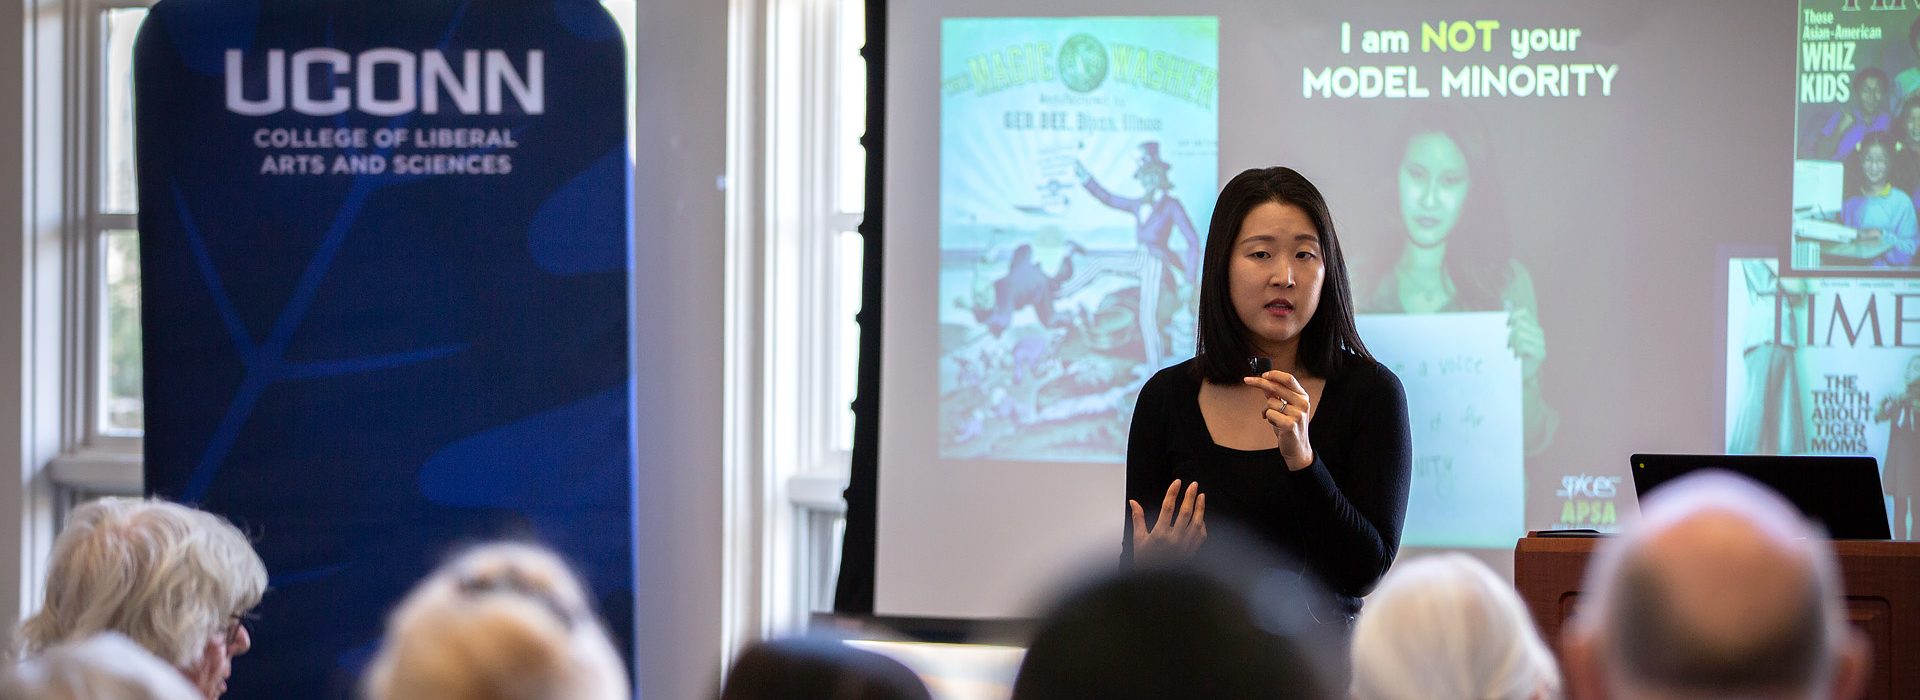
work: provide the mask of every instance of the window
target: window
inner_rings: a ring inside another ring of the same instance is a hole
[[[92,159],[101,169],[94,181],[97,191],[93,231],[101,283],[96,311],[100,316],[100,340],[94,355],[98,363],[93,419],[102,435],[139,436],[144,428],[141,368],[140,284],[138,236],[133,218],[137,211],[135,156],[133,145],[132,54],[134,36],[148,13],[145,7],[108,8],[98,12],[102,28],[100,81],[97,142],[102,146],[99,157]]]
[[[864,1],[846,0],[840,3],[837,30],[830,47],[835,99],[832,133],[837,153],[830,167],[837,172],[834,197],[836,238],[833,268],[826,276],[838,282],[834,314],[828,330],[835,338],[829,353],[835,362],[830,410],[836,421],[832,428],[835,450],[844,473],[846,458],[852,450],[853,414],[851,406],[857,392],[859,329],[854,317],[860,312],[863,289],[864,238],[856,231],[864,216],[866,173],[866,152],[860,141],[866,130],[867,92],[867,66],[860,54],[866,34]]]
[[[786,504],[801,522],[792,541],[795,612],[806,614],[831,610],[845,520],[842,496],[850,472],[859,333],[855,318],[861,303],[864,242],[857,230],[864,212],[865,152],[859,141],[866,124],[866,66],[859,52],[865,41],[864,1],[840,0],[830,2],[793,2],[802,9],[789,18],[787,45],[776,36],[775,45],[792,52],[773,57],[773,63],[802,66],[789,84],[774,87],[795,110],[774,114],[801,114],[789,153],[781,155],[814,183],[786,204],[795,207],[791,229],[775,229],[771,235],[794,238],[801,263],[793,275],[773,278],[782,284],[775,294],[802,301],[795,316],[802,325],[775,336],[774,353],[791,352],[806,364],[798,369],[801,380],[790,400],[774,399],[775,416],[794,420],[798,450],[774,453],[776,473],[785,474]]]
[[[727,610],[728,658],[751,639],[801,631],[813,613],[830,610],[839,562],[851,449],[859,331],[854,318],[861,304],[864,243],[859,233],[865,194],[865,151],[858,141],[866,127],[865,7],[863,0],[738,0],[734,5],[730,74],[729,251],[728,421]]]
[[[95,495],[137,494],[141,491],[140,450],[145,421],[141,369],[140,272],[134,135],[132,61],[134,40],[151,3],[144,0],[75,0],[68,8],[67,103],[75,118],[67,119],[69,209],[63,249],[65,253],[62,348],[62,451],[49,466],[64,503]]]

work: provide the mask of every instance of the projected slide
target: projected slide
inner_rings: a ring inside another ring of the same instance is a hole
[[[1920,3],[1718,0],[1519,3],[1508,1],[1316,3],[1257,0],[1057,0],[1042,8],[1012,0],[929,0],[888,6],[883,352],[880,356],[874,605],[882,613],[967,617],[1018,616],[1076,561],[1111,565],[1122,547],[1128,436],[1137,388],[1152,371],[1194,357],[1197,263],[1220,185],[1245,169],[1284,165],[1307,175],[1327,198],[1363,343],[1402,380],[1410,412],[1414,460],[1401,551],[1439,547],[1505,550],[1529,530],[1574,527],[1616,532],[1639,517],[1627,461],[1632,453],[1832,453],[1882,457],[1896,533],[1907,534],[1920,438],[1920,268],[1914,267],[1920,152]],[[1328,462],[1335,483],[1355,475]]]
[[[1801,0],[1799,13],[1796,154],[1793,185],[1792,267],[1797,270],[1894,269],[1911,268],[1918,239],[1914,196],[1920,189],[1920,89],[1920,13],[1898,11],[1862,11],[1856,0]]]
[[[1892,497],[1895,539],[1913,539],[1912,500],[1920,489],[1920,279],[1781,276],[1777,261],[1770,259],[1733,259],[1729,263],[1726,452],[1744,454],[1814,454],[1871,455],[1881,460],[1884,490]]]
[[[939,223],[940,453],[943,458],[1091,462],[1120,462],[1135,395],[1151,372],[1191,355],[1201,242],[1218,185],[1218,21],[1213,17],[949,19],[941,23]]]

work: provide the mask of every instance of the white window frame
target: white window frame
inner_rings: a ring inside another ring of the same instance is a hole
[[[62,247],[62,326],[59,337],[62,365],[59,376],[61,450],[47,465],[53,482],[72,496],[137,495],[143,493],[143,439],[136,435],[117,435],[103,429],[100,418],[105,369],[106,318],[102,304],[105,285],[105,234],[113,230],[138,230],[137,215],[101,211],[105,135],[103,125],[106,86],[101,64],[105,49],[103,16],[110,10],[149,8],[152,0],[67,0],[65,67],[74,78],[66,82],[65,106],[73,118],[64,121],[70,151],[66,163],[66,229]]]
[[[841,318],[841,279],[862,271],[842,269],[838,251],[840,232],[857,230],[863,213],[840,211],[840,120],[867,116],[839,114],[839,61],[860,60],[841,51],[842,11],[865,12],[860,0],[732,0],[730,26],[726,272],[727,276],[726,405],[723,658],[730,660],[752,641],[804,631],[815,610],[830,609],[843,529],[850,454],[837,439],[850,398],[839,396],[841,359],[858,347],[842,347],[841,331],[853,318]]]
[[[13,244],[0,252],[0,372],[0,463],[9,476],[0,482],[0,499],[9,515],[0,522],[0,557],[19,562],[18,575],[0,582],[0,624],[11,630],[42,598],[47,554],[63,508],[78,487],[124,488],[124,475],[139,473],[116,455],[92,455],[89,450],[125,447],[80,439],[77,402],[91,359],[77,340],[94,317],[80,312],[85,294],[78,287],[86,263],[80,257],[90,233],[79,207],[92,205],[75,185],[92,169],[82,167],[93,147],[80,144],[75,128],[94,128],[82,90],[99,82],[84,72],[93,60],[77,61],[90,35],[78,22],[88,9],[71,0],[24,0],[0,15],[0,36],[18,39],[18,51],[0,59],[0,101],[18,105],[0,120],[5,159],[18,158],[19,168],[0,177],[0,188],[19,197],[0,206],[19,227]],[[65,456],[75,486],[62,490],[55,476]]]

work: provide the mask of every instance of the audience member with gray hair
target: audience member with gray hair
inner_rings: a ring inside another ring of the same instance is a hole
[[[0,676],[0,700],[196,700],[201,694],[176,670],[119,633],[105,632],[83,641],[53,647],[32,658],[13,666]]]
[[[454,558],[416,586],[389,618],[385,638],[364,679],[370,700],[625,700],[631,697],[625,666],[589,605],[585,590],[557,554],[530,544],[499,543],[480,546]]]
[[[1421,558],[1395,566],[1370,596],[1356,623],[1352,651],[1353,672],[1352,697],[1358,700],[1544,700],[1560,697],[1561,683],[1555,659],[1540,638],[1514,588],[1479,561],[1458,552]]]
[[[218,516],[158,499],[104,498],[77,507],[54,542],[43,609],[23,623],[20,632],[22,651],[32,657],[57,645],[83,640],[103,632],[119,632],[181,672],[209,700],[224,694],[233,656],[245,654],[253,641],[241,618],[260,601],[268,580],[264,564],[240,530]]]
[[[1869,653],[1862,637],[1847,626],[1836,560],[1823,534],[1780,496],[1745,478],[1711,471],[1677,480],[1653,492],[1643,504],[1641,521],[1622,536],[1604,543],[1588,571],[1583,605],[1568,628],[1563,651],[1571,685],[1582,698],[1849,698],[1858,696],[1869,670]]]

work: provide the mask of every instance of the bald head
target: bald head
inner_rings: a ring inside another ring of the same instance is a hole
[[[1570,632],[1597,676],[1617,697],[1695,697],[1732,693],[1760,697],[1818,697],[1829,694],[1835,667],[1851,646],[1842,613],[1836,565],[1823,535],[1778,495],[1740,477],[1710,472],[1671,483],[1647,499],[1639,527],[1605,545],[1588,573],[1589,603]]]

